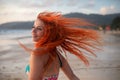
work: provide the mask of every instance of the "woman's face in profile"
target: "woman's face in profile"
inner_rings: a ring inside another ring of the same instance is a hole
[[[32,38],[34,42],[38,42],[43,35],[44,31],[44,24],[40,19],[36,19],[33,26],[32,31]]]

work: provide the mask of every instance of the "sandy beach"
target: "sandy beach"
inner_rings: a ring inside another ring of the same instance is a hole
[[[94,57],[92,57],[88,60],[90,60],[90,66],[88,67],[83,64],[78,58],[73,55],[69,54],[67,56],[68,61],[74,72],[80,79],[81,80],[120,80],[120,42],[119,44],[120,38],[120,32],[116,32],[112,33],[113,32],[107,32],[106,34],[102,33],[101,34],[103,38],[104,44],[103,49],[102,51],[98,51],[96,52],[97,56],[96,58]],[[25,72],[25,67],[29,62],[29,56],[30,56],[28,52],[26,52],[18,45],[17,40],[18,39],[24,44],[31,47],[32,45],[32,43],[30,35],[29,35],[22,37],[4,38],[4,35],[2,34],[0,34],[0,80],[27,80],[27,76]],[[59,79],[57,80],[68,80],[68,79],[62,71],[60,71]]]

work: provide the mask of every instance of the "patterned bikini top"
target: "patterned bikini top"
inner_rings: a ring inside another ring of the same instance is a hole
[[[57,80],[58,78],[58,74],[54,75],[47,77],[45,77],[41,80]]]
[[[58,74],[54,75],[53,75],[49,77],[44,77],[43,80],[57,80],[58,76]],[[28,73],[30,72],[30,67],[29,63],[26,67],[25,72]],[[57,54],[59,61],[60,67],[62,67],[62,62],[58,54]]]

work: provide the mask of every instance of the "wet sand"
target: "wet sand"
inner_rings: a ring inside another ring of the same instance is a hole
[[[96,52],[97,56],[96,58],[94,57],[92,57],[88,60],[90,60],[90,66],[88,67],[85,66],[78,58],[73,55],[66,55],[68,56],[68,60],[72,69],[77,76],[82,80],[120,80],[120,42],[119,44],[120,38],[120,32],[116,32],[112,33],[113,32],[108,32],[105,34],[101,33],[102,37],[103,35],[104,43],[103,49],[102,51],[98,51]],[[12,39],[6,39],[8,40],[1,39],[0,44],[0,80],[27,80],[27,75],[25,73],[25,66],[28,64],[29,60],[29,53],[25,52],[24,51],[18,44],[16,40]],[[20,41],[27,45],[27,46],[31,46],[32,45],[29,37],[24,37],[23,39],[22,37]],[[68,79],[62,71],[60,71],[59,79],[57,80],[68,80]]]

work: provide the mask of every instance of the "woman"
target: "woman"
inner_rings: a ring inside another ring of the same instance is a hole
[[[97,47],[99,43],[99,37],[97,32],[93,30],[81,29],[74,26],[90,26],[94,24],[91,24],[82,19],[72,18],[67,18],[61,15],[60,13],[56,12],[42,12],[41,14],[40,12],[35,21],[32,30],[32,38],[34,42],[35,46],[35,48],[33,49],[29,49],[22,44],[20,43],[21,46],[25,49],[29,51],[31,51],[30,63],[30,67],[29,80],[57,80],[58,78],[59,73],[60,69],[60,67],[69,79],[70,80],[80,80],[73,72],[69,65],[67,61],[61,54],[66,54],[66,52],[72,53],[73,54],[80,58],[86,65],[89,65],[89,61],[87,60],[87,56],[84,54],[87,52],[91,53],[95,56],[94,52],[93,54],[94,49],[98,49]]]

